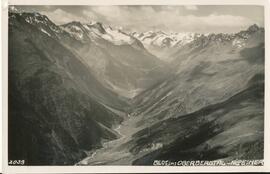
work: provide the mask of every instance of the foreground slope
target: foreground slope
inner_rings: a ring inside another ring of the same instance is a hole
[[[128,105],[119,99],[118,95],[105,88],[92,74],[91,69],[82,62],[80,58],[75,55],[64,46],[55,38],[51,37],[46,33],[40,30],[37,26],[27,22],[27,14],[21,14],[9,13],[9,127],[9,159],[26,159],[26,164],[33,165],[52,165],[73,164],[80,159],[86,156],[85,150],[89,150],[99,146],[104,139],[110,140],[119,137],[118,133],[111,130],[124,119],[110,110],[107,107],[120,108],[124,108]]]
[[[176,116],[157,123],[148,128],[142,130],[135,134],[132,140],[135,145],[131,148],[131,152],[137,156],[138,152],[148,151],[147,154],[138,157],[132,164],[137,165],[153,165],[155,160],[168,160],[172,162],[176,162],[180,160],[222,160],[230,162],[232,160],[254,160],[263,159],[264,147],[264,97],[264,90],[263,75],[257,75],[252,79],[246,89],[226,100],[222,102],[208,106],[190,114]],[[159,148],[154,149],[152,145],[159,145]]]

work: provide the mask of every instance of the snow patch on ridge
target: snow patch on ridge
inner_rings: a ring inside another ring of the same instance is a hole
[[[119,30],[114,30],[109,27],[105,29],[106,33],[105,35],[104,33],[101,37],[111,42],[112,42],[117,45],[128,44],[132,44],[134,40],[128,35],[123,33]]]
[[[245,42],[243,40],[239,39],[235,39],[234,41],[233,39],[232,45],[238,48],[241,48],[245,46]]]
[[[182,46],[193,41],[196,38],[201,36],[201,34],[187,32],[185,33],[166,33],[163,31],[156,31],[158,32],[151,31],[147,31],[149,32],[142,33],[132,32],[131,35],[139,40],[147,47],[151,46],[163,48],[170,47],[178,46]]]
[[[45,30],[42,28],[41,27],[41,31],[51,37],[51,34],[50,34]]]

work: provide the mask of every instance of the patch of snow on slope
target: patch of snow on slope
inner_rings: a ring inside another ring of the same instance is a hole
[[[79,40],[83,39],[83,33],[82,29],[77,26],[73,26],[75,25],[68,27],[64,27],[63,29],[67,32],[69,33],[74,37]]]
[[[243,40],[239,39],[235,39],[234,41],[233,39],[232,45],[238,48],[241,48],[245,46],[245,42]]]
[[[123,33],[119,30],[114,30],[109,27],[110,28],[106,28],[106,34],[103,34],[101,37],[111,42],[112,42],[117,45],[127,44],[131,44],[133,43],[133,39],[130,36]]]
[[[147,47],[152,46],[161,47],[172,47],[177,45],[178,46],[182,46],[193,41],[195,38],[201,36],[200,34],[187,32],[185,33],[166,33],[162,31],[156,31],[158,32],[151,31],[147,31],[149,32],[142,33],[140,34],[136,32],[131,33],[132,36],[138,39]]]
[[[45,33],[46,34],[51,37],[51,36],[47,31],[42,28],[41,27],[41,31]]]

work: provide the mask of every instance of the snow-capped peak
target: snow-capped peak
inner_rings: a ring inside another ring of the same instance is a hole
[[[87,26],[98,31],[99,33],[104,34],[106,33],[105,29],[102,23],[100,22],[97,22],[89,24]]]
[[[91,21],[91,22],[83,24],[79,22],[73,22],[66,24],[62,25],[63,29],[67,32],[69,33],[78,40],[86,40],[86,38],[91,39],[89,40],[97,41],[101,39],[106,40],[116,45],[121,45],[128,44],[130,45],[134,43],[136,39],[128,34],[127,34],[120,29],[122,27],[114,28],[110,27],[112,26],[104,26],[101,22]]]
[[[113,29],[112,27],[109,27],[105,29],[106,33],[103,35],[102,36],[103,38],[112,42],[117,45],[128,44],[132,44],[134,42],[134,38],[131,37],[120,29],[121,27],[117,29]]]
[[[82,22],[76,21],[72,21],[72,22],[65,24],[61,26],[63,30],[64,30],[77,40],[84,42],[86,42],[90,40],[89,36],[88,38],[88,33],[86,28],[84,27],[86,26],[81,23]]]
[[[33,13],[29,12],[23,12],[17,11],[15,7],[13,8],[11,5],[11,10],[14,10],[18,13],[14,13],[12,12],[11,16],[15,18],[19,17],[24,19],[25,22],[32,25],[36,26],[39,30],[51,37],[55,38],[59,37],[57,35],[63,32],[63,31],[60,27],[56,25],[46,16],[36,12]]]
[[[36,13],[25,13],[21,14],[25,17],[26,22],[30,23],[31,24],[39,24],[50,25],[49,22],[49,18],[48,20],[47,16],[39,14],[41,13],[34,12]]]
[[[20,13],[20,12],[15,6],[11,5],[10,7],[9,5],[9,10],[7,11],[14,13]]]
[[[93,25],[97,23],[98,22],[93,20],[88,23],[89,25]]]
[[[194,40],[195,38],[200,36],[199,34],[193,33],[177,33],[175,32],[167,33],[161,30],[157,31],[156,32],[151,30],[143,33],[139,33],[135,32],[131,33],[130,34],[141,41],[146,47],[162,47],[160,48],[169,47],[173,47],[177,45],[180,46],[182,46]]]

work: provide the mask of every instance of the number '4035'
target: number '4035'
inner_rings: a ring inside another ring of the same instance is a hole
[[[25,160],[9,160],[8,164],[11,165],[24,165],[25,164]]]

